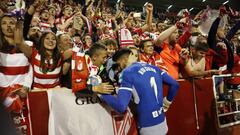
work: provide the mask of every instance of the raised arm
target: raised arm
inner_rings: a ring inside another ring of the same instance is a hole
[[[164,41],[174,32],[178,29],[177,28],[176,25],[174,25],[164,31],[160,33],[160,34],[156,40],[154,41],[156,45],[161,45],[163,42]]]
[[[29,31],[32,18],[35,11],[35,7],[33,3],[32,5],[30,5],[29,9],[27,11],[24,16],[24,27],[23,31],[24,33],[28,33],[28,31]],[[27,34],[24,34],[24,39],[27,39]]]
[[[21,21],[17,23],[14,33],[14,39],[15,43],[18,47],[24,54],[26,57],[31,58],[32,52],[32,48],[26,44],[23,36],[23,21],[22,23]]]
[[[141,28],[143,32],[148,31],[150,26],[152,25],[153,11],[153,5],[150,3],[148,3],[145,8],[146,8],[147,15],[146,16],[146,24],[142,27]]]
[[[207,40],[208,44],[211,49],[216,50],[216,45],[217,41],[216,43],[216,37],[217,31],[221,18],[220,17],[216,18],[216,19],[212,24],[212,25],[208,34],[208,39]]]
[[[185,31],[187,32],[183,32],[185,33],[181,36],[180,37],[177,42],[180,46],[182,46],[188,41],[191,36],[191,33],[189,31]]]
[[[167,40],[170,35],[177,30],[177,25],[174,25],[164,31],[160,33],[160,34],[156,40],[154,41],[156,45],[161,45],[163,41]],[[183,18],[178,22],[182,23],[186,23],[186,18]]]
[[[73,16],[71,17],[64,22],[63,24],[58,24],[57,27],[59,30],[63,31],[73,23]]]

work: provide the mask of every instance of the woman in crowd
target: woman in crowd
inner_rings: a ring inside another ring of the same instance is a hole
[[[25,55],[25,56],[29,58],[31,63],[33,67],[34,75],[33,84],[33,88],[37,88],[42,89],[47,88],[53,88],[61,85],[60,84],[59,77],[60,79],[62,69],[63,61],[67,59],[71,56],[71,50],[68,50],[61,54],[57,47],[57,39],[55,33],[49,32],[46,33],[44,33],[40,39],[40,49],[39,51],[34,48],[32,48],[23,43],[23,39],[19,38],[18,42],[18,46],[20,49]],[[17,35],[20,36],[21,34],[22,26],[18,25]]]

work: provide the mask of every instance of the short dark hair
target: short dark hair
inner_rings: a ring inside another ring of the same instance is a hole
[[[106,39],[101,42],[106,46],[111,45],[112,45],[116,47],[119,47],[117,45],[117,41],[114,39]]]
[[[199,42],[194,46],[195,50],[200,51],[202,51],[207,52],[209,48],[209,45],[207,43],[203,42]]]
[[[133,52],[129,49],[127,48],[123,48],[119,50],[113,54],[112,59],[112,60],[116,62],[124,56],[127,55],[129,55]]]
[[[140,43],[139,48],[142,49],[144,48],[144,43],[148,41],[151,41],[152,43],[152,39],[151,38],[147,38],[149,39],[141,40]]]
[[[87,54],[91,57],[96,54],[101,50],[103,50],[107,51],[106,47],[102,44],[97,42],[98,43],[93,44],[86,53]]]

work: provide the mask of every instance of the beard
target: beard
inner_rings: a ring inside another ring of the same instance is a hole
[[[37,42],[40,41],[40,37],[42,37],[37,33],[35,33],[29,36],[29,40]]]

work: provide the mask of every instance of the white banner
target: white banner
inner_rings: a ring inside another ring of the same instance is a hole
[[[90,96],[82,98],[78,98],[68,89],[61,89],[59,90],[51,90],[47,91],[48,95],[49,103],[49,112],[50,110],[49,119],[49,135],[127,135],[129,130],[132,123],[132,114],[127,111],[124,115],[120,115],[107,106],[106,104],[102,103],[98,97],[90,97]]]

